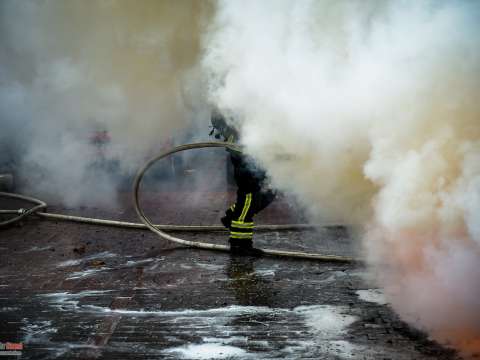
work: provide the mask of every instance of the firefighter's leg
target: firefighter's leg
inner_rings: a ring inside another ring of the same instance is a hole
[[[254,193],[254,214],[258,213],[264,209],[271,203],[273,202],[276,197],[276,191],[269,189],[267,190],[263,190],[256,193]]]
[[[251,193],[237,192],[237,201],[233,210],[233,215],[230,228],[230,236],[229,240],[232,252],[243,252],[241,251],[252,249],[253,239],[253,231],[254,227],[253,218],[253,212],[254,208],[253,199],[253,194]]]

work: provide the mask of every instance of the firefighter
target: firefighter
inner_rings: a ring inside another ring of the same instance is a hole
[[[253,248],[254,216],[266,207],[274,200],[276,193],[265,186],[266,172],[255,164],[254,160],[244,154],[239,150],[227,148],[234,170],[234,177],[237,187],[237,194],[235,203],[225,212],[225,216],[221,220],[222,224],[230,231],[229,241],[230,247],[232,253],[252,255],[260,255],[261,251],[257,249]],[[215,138],[223,138],[224,141],[234,143],[238,141],[239,136],[238,131],[227,123],[223,115],[218,112],[213,112],[211,119],[213,128],[211,134],[216,133]]]

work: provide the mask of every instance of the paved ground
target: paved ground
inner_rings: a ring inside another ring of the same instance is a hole
[[[226,254],[180,248],[161,240],[149,232],[48,221],[30,218],[21,225],[0,230],[0,342],[22,342],[26,345],[21,358],[28,359],[349,359],[457,359],[455,353],[440,346],[398,319],[374,285],[361,264],[341,264],[266,258],[235,257]],[[147,188],[144,204],[156,222],[183,224],[217,224],[223,210],[233,197],[232,191],[196,191],[184,187],[158,192]],[[343,228],[326,228],[317,231],[258,233],[255,241],[258,246],[319,251],[338,254],[354,254],[355,243]],[[130,194],[121,194],[118,206],[107,208],[82,207],[71,209],[54,205],[49,210],[101,217],[137,221],[130,204]],[[304,222],[299,210],[285,199],[281,199],[258,218],[259,223]],[[224,233],[186,233],[180,235],[186,238],[221,243],[227,239]],[[22,204],[0,199],[1,208],[13,208]]]

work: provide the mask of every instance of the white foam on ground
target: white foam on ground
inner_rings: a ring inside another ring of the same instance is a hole
[[[380,305],[384,305],[388,303],[382,290],[380,289],[369,289],[367,290],[360,290],[356,291],[357,296],[363,301],[375,303]]]
[[[324,305],[303,306],[292,309],[275,308],[251,306],[232,306],[202,310],[190,309],[168,311],[158,310],[142,310],[115,309],[94,305],[78,305],[78,298],[99,293],[94,291],[75,294],[61,293],[43,295],[53,299],[53,306],[61,306],[62,310],[69,307],[73,310],[82,312],[107,313],[115,313],[134,318],[157,316],[165,323],[177,324],[180,334],[172,334],[172,342],[182,339],[176,335],[199,335],[202,339],[202,344],[187,344],[166,349],[163,353],[181,359],[217,359],[256,358],[254,354],[243,349],[252,342],[245,336],[238,335],[248,334],[250,324],[238,325],[231,321],[238,316],[264,314],[277,314],[280,320],[284,316],[289,319],[292,314],[297,314],[310,329],[310,335],[303,339],[297,339],[293,341],[285,341],[285,347],[280,351],[290,358],[295,354],[316,354],[320,352],[345,359],[354,358],[366,350],[361,347],[344,340],[348,326],[357,320],[356,316],[349,315],[347,307]],[[264,348],[267,352],[274,349],[268,340],[255,345]]]
[[[270,269],[264,269],[260,270],[256,270],[255,273],[256,275],[261,276],[267,277],[268,276],[275,276],[275,271]]]
[[[0,312],[9,312],[18,311],[21,309],[17,307],[2,307],[1,309],[0,307]]]
[[[69,267],[79,265],[83,262],[82,261],[81,259],[78,259],[74,260],[70,260],[64,261],[58,264],[57,267]]]
[[[87,290],[76,293],[63,292],[57,293],[53,293],[37,295],[40,296],[54,298],[78,298],[88,296],[95,296],[104,294],[113,291],[111,290]]]
[[[202,310],[188,309],[175,311],[135,310],[113,309],[91,305],[86,305],[85,308],[86,308],[103,312],[114,313],[118,313],[128,315],[142,316],[143,315],[150,316],[154,315],[161,316],[171,316],[175,317],[184,316],[199,316],[203,317],[214,316],[226,316],[231,317],[241,315],[253,314],[270,313],[284,311],[289,311],[282,309],[274,309],[266,307],[244,306],[232,306],[221,308],[217,308]]]
[[[53,322],[49,321],[41,321],[33,323],[28,322],[28,319],[24,318],[22,321],[24,325],[21,328],[21,330],[24,334],[23,342],[27,344],[32,343],[38,342],[36,343],[47,342],[49,339],[50,335],[56,333],[57,329],[51,326]]]
[[[79,310],[78,303],[80,298],[88,296],[97,296],[102,295],[111,291],[111,290],[89,290],[76,293],[63,292],[59,293],[42,294],[37,296],[44,297],[51,299],[51,303],[54,307],[58,308],[63,311],[72,310]]]
[[[329,347],[328,351],[330,354],[334,354],[342,358],[347,359],[353,359],[358,358],[359,352],[364,349],[359,346],[353,344],[347,341],[341,340],[337,340],[333,341],[329,341]]]
[[[313,306],[303,306],[295,308],[294,311],[299,314],[305,316],[306,323],[324,338],[330,338],[339,334],[342,334],[348,326],[358,319],[354,316],[346,314],[346,308],[327,305],[315,305]]]
[[[317,335],[316,344],[323,352],[346,359],[354,358],[363,348],[341,339],[346,332],[346,328],[357,320],[357,317],[347,314],[347,308],[339,306],[321,305],[303,306],[295,308],[294,311],[304,316],[307,325],[311,327]]]
[[[70,280],[79,279],[92,276],[96,274],[107,270],[111,270],[111,268],[105,267],[101,267],[99,268],[89,269],[82,271],[75,272],[73,273],[68,277],[64,280]]]
[[[223,270],[224,266],[222,265],[207,263],[201,263],[197,262],[195,265],[198,267],[211,271],[216,271]]]
[[[176,355],[184,359],[234,359],[240,357],[244,358],[248,353],[244,350],[240,348],[219,343],[208,343],[204,344],[191,344],[186,346],[167,349],[166,348],[165,353],[171,353]]]
[[[132,266],[136,266],[142,264],[149,263],[157,261],[157,259],[151,258],[146,258],[148,259],[136,260],[129,260],[126,262],[124,266],[130,267]]]
[[[57,342],[53,342],[55,343],[49,342],[47,343],[54,346],[45,347],[44,349],[50,351],[51,353],[48,358],[55,359],[60,359],[65,358],[65,355],[69,353],[73,349],[77,350],[79,349],[88,350],[92,350],[91,358],[97,358],[96,354],[99,350],[98,346],[91,344],[77,343]]]
[[[77,310],[79,301],[74,299],[76,298],[69,295],[72,295],[68,293],[54,293],[52,294],[42,295],[53,299],[53,301],[51,301],[52,305],[53,306],[59,309],[64,311],[71,310]]]
[[[206,337],[202,338],[202,342],[205,343],[216,343],[216,344],[220,343],[224,345],[247,345],[247,342],[251,344],[251,341],[249,341],[248,337],[244,336],[232,336],[228,338],[226,338]],[[268,345],[268,342],[264,342],[267,343]]]
[[[156,258],[153,264],[149,267],[148,266],[148,270],[155,270],[161,263],[161,262],[165,260],[165,257],[158,257],[160,258]]]
[[[41,247],[35,246],[31,248],[24,251],[22,252],[25,253],[32,252],[43,251],[51,249],[51,246],[47,246]]]
[[[303,352],[307,349],[311,349],[319,347],[318,346],[315,342],[311,341],[290,341],[286,341],[287,346],[286,346],[282,349],[282,353],[286,356],[287,356],[286,359],[292,359],[291,355]]]

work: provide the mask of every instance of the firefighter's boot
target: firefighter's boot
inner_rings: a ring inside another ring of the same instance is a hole
[[[252,240],[238,239],[234,239],[230,238],[229,240],[231,253],[237,255],[256,256],[260,256],[264,253],[259,249],[254,248]]]

